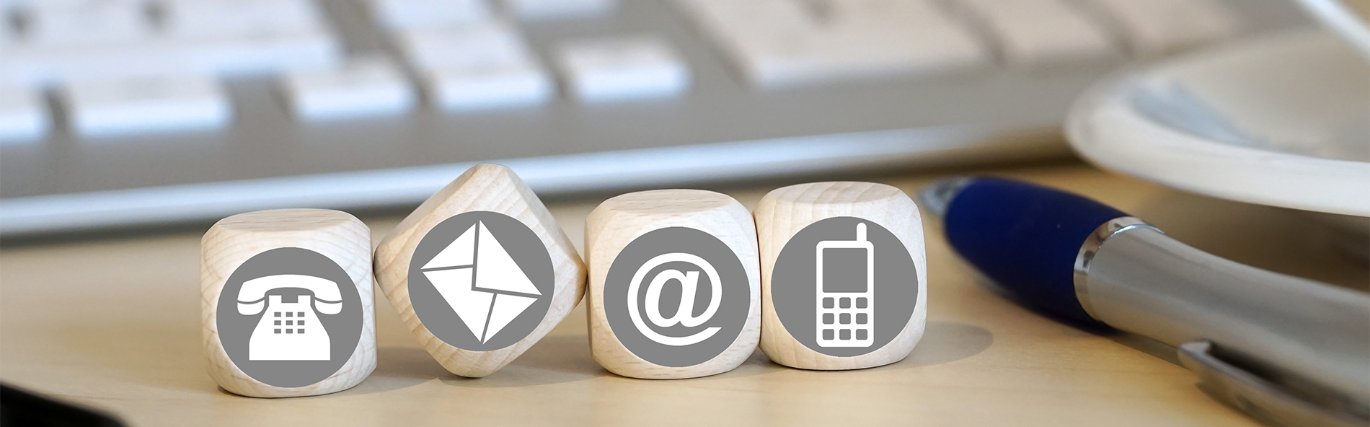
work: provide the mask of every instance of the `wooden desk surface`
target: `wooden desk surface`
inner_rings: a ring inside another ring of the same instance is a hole
[[[950,252],[935,221],[927,223],[930,313],[926,335],[908,359],[888,367],[846,372],[801,371],[771,364],[760,351],[736,371],[701,379],[656,381],[621,378],[602,370],[590,357],[583,304],[549,336],[505,369],[485,379],[465,379],[448,374],[415,343],[381,293],[377,292],[378,366],[374,374],[356,388],[327,396],[271,400],[239,397],[219,390],[209,378],[199,342],[198,247],[201,230],[92,240],[13,244],[0,251],[0,381],[113,412],[131,425],[490,425],[602,424],[643,425],[747,424],[752,425],[1251,425],[1252,421],[1206,397],[1196,386],[1196,378],[1176,364],[1170,349],[1136,337],[1093,333],[1055,323],[1020,308],[978,283],[971,269]],[[1370,270],[1329,247],[1325,232],[1295,212],[1203,198],[1069,163],[984,171],[1027,179],[1091,195],[1150,220],[1181,240],[1226,257],[1282,272],[1364,289]],[[550,206],[574,242],[583,243],[583,219],[602,198],[554,202]],[[865,177],[914,192],[939,175]],[[378,240],[400,216],[364,217]],[[725,190],[752,207],[769,187]]]

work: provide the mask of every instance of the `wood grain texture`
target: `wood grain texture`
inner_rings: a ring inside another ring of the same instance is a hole
[[[510,363],[543,337],[575,308],[585,294],[585,266],[575,248],[544,205],[519,177],[506,167],[492,164],[481,164],[473,167],[423,203],[395,227],[379,244],[375,253],[375,269],[378,281],[388,299],[425,350],[451,373],[467,377],[482,377],[492,374]],[[408,271],[415,248],[434,226],[451,217],[470,211],[492,211],[512,217],[530,228],[546,246],[553,266],[554,287],[551,303],[542,322],[520,342],[501,349],[488,351],[466,350],[450,345],[432,334],[417,316],[411,304],[408,283]]]
[[[755,211],[762,276],[762,330],[761,347],[770,359],[783,365],[804,369],[827,370],[859,369],[885,365],[903,360],[921,339],[926,325],[928,300],[927,285],[927,268],[922,221],[916,205],[903,191],[889,185],[861,182],[821,182],[789,186],[772,191],[762,198]],[[772,301],[772,270],[782,249],[797,232],[818,221],[839,216],[857,217],[871,221],[889,230],[903,243],[913,259],[917,273],[918,298],[912,316],[895,339],[879,349],[863,355],[844,357],[829,356],[813,350],[796,340],[777,317]]]
[[[326,394],[345,390],[359,384],[376,368],[376,357],[373,282],[370,257],[371,239],[369,227],[351,215],[340,211],[313,209],[283,209],[253,212],[231,216],[215,223],[201,239],[201,317],[203,329],[202,343],[209,365],[210,376],[225,390],[245,396],[262,397],[290,397]],[[223,288],[228,278],[239,266],[252,257],[265,251],[284,247],[296,247],[316,252],[336,262],[350,277],[360,297],[363,313],[362,333],[356,348],[346,363],[334,374],[313,385],[291,388],[276,387],[256,381],[241,370],[230,360],[222,345],[217,328],[217,306]]]
[[[748,210],[731,196],[700,190],[653,190],[625,194],[606,200],[587,216],[585,235],[585,252],[590,271],[588,318],[591,351],[595,360],[606,369],[622,376],[651,379],[691,378],[719,374],[736,368],[754,352],[760,335],[759,270],[757,256],[755,224]],[[687,367],[667,367],[648,362],[635,355],[617,339],[606,319],[602,292],[608,270],[623,248],[644,233],[668,227],[689,227],[711,234],[728,246],[741,261],[747,276],[751,302],[746,323],[738,338],[722,353],[706,362]]]

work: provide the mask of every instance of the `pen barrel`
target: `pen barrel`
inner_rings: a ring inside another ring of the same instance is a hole
[[[1153,228],[1145,227],[1118,232],[1105,240],[1091,260],[1084,280],[1077,289],[1078,297],[1091,316],[1113,327],[1175,345],[1199,339],[1211,341],[1221,351],[1258,364],[1262,369],[1312,382],[1363,404],[1370,401],[1370,297],[1362,293],[1249,267],[1204,252],[1167,237]]]

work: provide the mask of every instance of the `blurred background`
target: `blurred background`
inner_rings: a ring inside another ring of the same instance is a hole
[[[365,218],[377,242],[411,209],[478,161],[506,164],[534,187],[575,245],[584,244],[584,217],[607,196],[634,189],[692,187],[722,190],[750,207],[776,186],[820,180],[866,180],[890,184],[911,194],[950,175],[993,173],[1083,194],[1148,220],[1178,240],[1237,262],[1363,291],[1370,283],[1370,0],[0,0],[0,369],[3,383],[111,412],[135,425],[307,423],[449,425],[454,421],[644,425],[711,415],[735,422],[900,425],[1253,425],[1239,413],[1205,398],[1169,347],[1137,337],[1081,329],[1034,315],[983,286],[981,273],[957,257],[934,215],[924,212],[931,305],[926,337],[907,361],[885,368],[833,374],[780,368],[759,353],[732,374],[675,382],[632,381],[603,372],[588,349],[584,304],[502,374],[479,380],[454,379],[420,349],[395,310],[377,298],[378,366],[370,379],[347,393],[284,401],[240,399],[220,390],[205,373],[199,305],[200,236],[211,221],[250,210],[292,207],[340,208]]]
[[[367,208],[413,206],[476,161],[509,164],[543,196],[784,178],[1068,157],[1060,128],[1071,104],[1085,89],[1118,69],[1202,47],[1315,24],[1294,2],[1263,0],[363,0],[0,0],[0,234],[6,235],[212,220],[238,212],[277,207]]]

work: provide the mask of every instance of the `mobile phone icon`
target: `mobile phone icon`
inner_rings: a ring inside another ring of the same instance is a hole
[[[821,241],[816,245],[816,324],[817,344],[822,347],[868,347],[873,344],[873,246],[867,239],[866,224],[857,224],[855,240]]]

